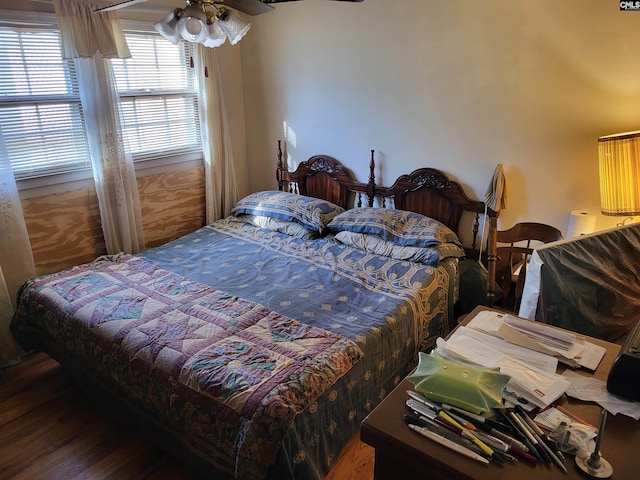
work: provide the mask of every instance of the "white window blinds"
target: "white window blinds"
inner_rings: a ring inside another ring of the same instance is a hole
[[[23,29],[17,27],[0,29],[0,133],[16,178],[26,178],[47,174],[68,172],[90,167],[89,153],[80,101],[78,81],[73,62],[61,59],[59,32],[46,28],[39,29],[31,26]]]
[[[3,17],[0,21],[0,133],[16,178],[23,179],[90,169],[91,165],[87,136],[93,133],[86,130],[79,93],[83,87],[79,82],[73,60],[62,60],[59,29],[54,21],[11,21]],[[135,161],[162,160],[165,164],[201,157],[200,126],[198,115],[196,70],[190,66],[193,45],[182,42],[175,46],[154,32],[138,27],[125,35],[133,58],[122,60],[111,60],[121,104],[121,125],[126,145]]]
[[[111,59],[121,104],[122,126],[123,134],[135,161],[153,159],[160,155],[173,155],[201,151],[195,68],[190,68],[190,62],[192,45],[182,42],[175,46],[159,35],[127,32],[126,38],[132,55],[130,59]]]

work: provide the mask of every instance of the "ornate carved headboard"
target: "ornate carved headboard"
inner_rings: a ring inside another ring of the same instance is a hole
[[[280,140],[278,146],[278,161],[276,175],[279,189],[327,200],[346,208],[365,206],[372,207],[377,198],[381,207],[391,207],[416,212],[438,220],[458,233],[463,212],[471,212],[474,216],[472,228],[472,240],[471,249],[475,251],[479,224],[479,215],[485,211],[485,202],[471,200],[458,182],[449,179],[442,171],[432,168],[420,168],[406,175],[400,175],[391,187],[377,186],[375,182],[375,168],[374,153],[372,149],[369,167],[369,178],[367,183],[358,182],[353,179],[351,173],[335,158],[325,155],[316,155],[301,163],[294,172],[287,171],[283,164]],[[488,216],[495,216],[495,212],[488,210]]]

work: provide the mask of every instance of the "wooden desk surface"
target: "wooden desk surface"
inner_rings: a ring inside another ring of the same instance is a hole
[[[364,420],[361,427],[361,440],[375,448],[375,480],[419,479],[440,480],[466,479],[517,480],[561,479],[570,480],[587,478],[576,468],[573,455],[566,455],[567,476],[556,466],[539,465],[533,466],[522,462],[510,463],[500,466],[494,463],[485,465],[465,457],[425,438],[409,429],[402,418],[406,411],[405,402],[408,397],[406,392],[414,386],[405,378]],[[619,414],[615,416],[608,414],[600,450],[602,455],[612,466],[614,480],[628,480],[640,478],[640,422]],[[597,403],[580,401],[563,395],[558,403],[579,417],[597,427],[600,421],[601,409]],[[589,338],[591,342],[602,345],[607,351],[594,376],[605,381],[613,361],[619,352],[620,345]],[[466,319],[465,324],[479,311],[487,308],[477,307]],[[582,375],[593,375],[585,370],[578,370]]]

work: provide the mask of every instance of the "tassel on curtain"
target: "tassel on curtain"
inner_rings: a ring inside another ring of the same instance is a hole
[[[144,249],[144,239],[138,190],[132,158],[125,147],[121,129],[119,98],[117,94],[111,64],[105,58],[117,57],[122,58],[131,56],[117,16],[111,12],[92,13],[103,5],[91,0],[54,0],[54,6],[60,25],[64,54],[76,58],[76,65],[81,82],[85,86],[80,93],[88,136],[94,178],[99,204],[103,232],[108,253],[113,254],[121,252],[136,253]]]
[[[228,216],[237,201],[237,185],[231,143],[231,138],[220,77],[217,53],[216,49],[196,45],[198,77],[202,83],[199,93],[200,118],[205,169],[206,217],[207,225],[218,219]]]
[[[0,368],[19,363],[23,353],[11,334],[9,328],[15,307],[17,294],[20,285],[35,275],[35,269],[31,246],[23,216],[21,205],[15,181],[2,136],[0,131]]]

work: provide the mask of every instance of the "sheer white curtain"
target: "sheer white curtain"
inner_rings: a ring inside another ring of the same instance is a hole
[[[76,59],[77,72],[82,85],[81,98],[88,136],[95,185],[99,202],[102,228],[108,253],[113,254],[120,252],[136,253],[144,249],[144,238],[138,190],[132,157],[125,148],[120,126],[119,101],[111,68],[111,64],[97,54],[93,59]]]
[[[237,200],[237,185],[231,145],[231,140],[220,76],[220,70],[216,49],[196,45],[198,75],[202,86],[199,90],[199,101],[202,140],[205,170],[206,214],[207,224],[229,215]]]
[[[112,11],[94,15],[92,11],[105,5],[94,0],[54,0],[54,6],[61,31],[64,56],[75,59],[80,82],[83,86],[80,93],[88,136],[94,176],[107,252],[112,254],[120,252],[135,253],[145,249],[140,205],[133,161],[124,144],[120,123],[119,98],[115,89],[115,83],[110,63],[105,58],[121,58],[131,56],[117,16]]]
[[[10,322],[14,311],[17,292],[21,284],[31,277],[35,276],[35,269],[30,242],[24,220],[15,181],[2,136],[0,131],[0,367],[5,367],[19,362],[23,352],[13,339],[9,329]]]

